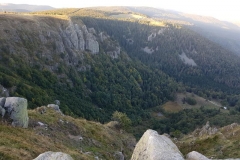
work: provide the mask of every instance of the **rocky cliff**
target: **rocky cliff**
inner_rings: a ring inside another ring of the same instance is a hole
[[[84,59],[83,53],[88,52],[93,54],[97,54],[100,52],[100,48],[106,46],[111,46],[113,49],[102,49],[106,52],[102,52],[110,55],[111,57],[116,58],[119,53],[120,55],[120,48],[118,44],[112,42],[111,38],[106,33],[100,32],[99,33],[93,28],[88,28],[81,20],[72,18],[65,16],[51,16],[29,15],[4,14],[0,14],[1,23],[0,26],[0,30],[2,47],[0,47],[0,52],[6,52],[10,54],[15,54],[19,55],[24,58],[32,65],[39,65],[43,67],[45,67],[53,71],[56,71],[60,63],[63,62],[68,65],[78,66],[79,68],[83,67],[80,62]],[[41,61],[48,62],[43,66],[42,65]]]

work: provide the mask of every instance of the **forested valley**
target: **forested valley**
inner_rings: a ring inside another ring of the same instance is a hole
[[[37,33],[17,27],[16,31],[8,30],[1,31],[6,34],[16,32],[20,40],[12,45],[10,40],[17,41],[3,36],[0,39],[0,84],[9,90],[11,96],[19,96],[27,98],[31,109],[50,103],[57,99],[61,101],[61,110],[66,114],[76,117],[80,117],[105,123],[110,121],[114,112],[118,111],[126,114],[131,119],[131,127],[126,128],[137,136],[141,136],[146,127],[155,129],[162,133],[169,132],[173,136],[177,136],[181,133],[187,133],[209,121],[216,126],[222,126],[235,122],[239,122],[240,108],[239,94],[240,84],[240,57],[182,25],[164,22],[159,25],[154,24],[147,18],[142,20],[129,18],[115,19],[110,16],[121,14],[134,14],[127,11],[116,12],[104,11],[97,11],[93,9],[82,9],[76,10],[67,9],[49,12],[31,13],[32,16],[42,15],[41,22],[49,26],[56,21],[62,21],[59,26],[64,26],[68,22],[85,25],[89,29],[94,28],[94,35],[99,44],[99,53],[93,54],[88,50],[81,51],[74,57],[70,51],[58,52],[55,42],[48,43],[43,47],[39,40]],[[228,112],[222,112],[223,108],[213,109],[203,106],[199,108],[185,109],[175,113],[166,112],[161,106],[166,102],[175,101],[177,93],[193,93],[208,100],[216,100],[223,106],[228,106]],[[114,57],[109,55],[109,51],[115,50],[118,45],[121,49],[120,54]],[[152,116],[152,112],[160,112],[165,116],[161,118]],[[68,16],[67,20],[58,20],[56,16]],[[45,51],[44,47],[52,54],[48,56],[42,56]],[[13,21],[1,16],[1,21]],[[107,35],[105,39],[100,39],[102,34]]]

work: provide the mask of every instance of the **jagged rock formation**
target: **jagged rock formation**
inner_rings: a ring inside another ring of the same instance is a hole
[[[107,33],[103,32],[98,32],[93,28],[88,28],[81,20],[68,17],[55,18],[46,16],[47,17],[43,17],[34,15],[23,16],[15,15],[8,15],[3,17],[6,21],[1,21],[1,25],[7,30],[0,30],[0,33],[2,40],[1,42],[5,42],[3,46],[9,46],[1,48],[12,54],[18,54],[25,58],[30,65],[38,65],[42,68],[45,68],[51,71],[58,71],[60,64],[65,64],[69,66],[75,66],[78,71],[84,71],[90,68],[88,64],[83,64],[80,62],[84,61],[84,53],[98,54],[100,51],[100,42],[103,51],[107,54],[113,58],[117,58],[120,53],[121,49],[119,44],[115,43]],[[29,52],[37,56],[33,59],[32,57]],[[2,91],[0,88],[0,92]]]
[[[184,159],[180,151],[179,151],[177,146],[167,137],[163,135],[159,135],[156,131],[150,129],[146,131],[137,144],[135,149],[134,150],[131,160],[184,160]]]
[[[27,101],[25,98],[13,97],[8,97],[6,98],[0,98],[0,112],[2,116],[2,118],[8,121],[12,121],[11,122],[13,126],[17,126],[25,128],[29,127],[28,126],[28,121],[29,121],[27,109]]]
[[[209,122],[208,122],[201,128],[196,130],[190,134],[186,135],[175,141],[177,145],[182,152],[183,154],[187,154],[189,152],[193,150],[200,152],[205,155],[205,156],[210,157],[213,159],[217,159],[219,158],[223,159],[231,157],[232,158],[239,158],[240,156],[239,148],[240,134],[240,126],[236,123],[226,126],[221,128],[211,127]]]
[[[91,53],[96,54],[99,52],[99,43],[97,42],[97,38],[93,34],[97,32],[93,29],[95,28],[89,28],[89,32],[87,26],[85,25],[81,26],[78,24],[74,24],[70,19],[69,21],[69,25],[64,29],[65,28],[60,28],[61,32],[62,42],[61,40],[56,42],[57,50],[57,51],[62,53],[65,51],[70,52],[74,55],[76,51],[80,51],[89,50]]]
[[[96,37],[93,35],[97,32],[93,29],[95,28],[90,28],[88,33],[88,31],[85,25],[82,27],[86,36],[86,50],[90,50],[92,52],[90,53],[97,54],[99,51],[99,44],[96,40]]]
[[[194,132],[195,135],[203,136],[205,135],[209,136],[207,135],[212,135],[217,133],[218,131],[219,130],[215,127],[211,127],[209,121],[205,124],[207,125],[205,125],[200,129],[196,129]]]
[[[208,158],[201,154],[195,151],[193,151],[189,153],[186,155],[186,160],[210,160]]]
[[[73,158],[69,155],[65,153],[59,152],[53,152],[49,151],[41,154],[36,158],[33,160],[73,160]]]

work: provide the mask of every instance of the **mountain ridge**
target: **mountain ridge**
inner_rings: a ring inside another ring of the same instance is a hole
[[[3,13],[4,11],[11,12],[32,12],[36,11],[51,10],[56,8],[46,5],[35,5],[25,4],[21,4],[5,3],[0,3],[0,9]]]

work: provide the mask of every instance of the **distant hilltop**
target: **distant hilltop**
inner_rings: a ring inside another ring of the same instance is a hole
[[[0,3],[0,12],[8,11],[9,12],[31,12],[38,11],[51,10],[56,8],[50,7],[52,6],[42,5],[34,5],[24,4],[20,4],[4,3]]]

